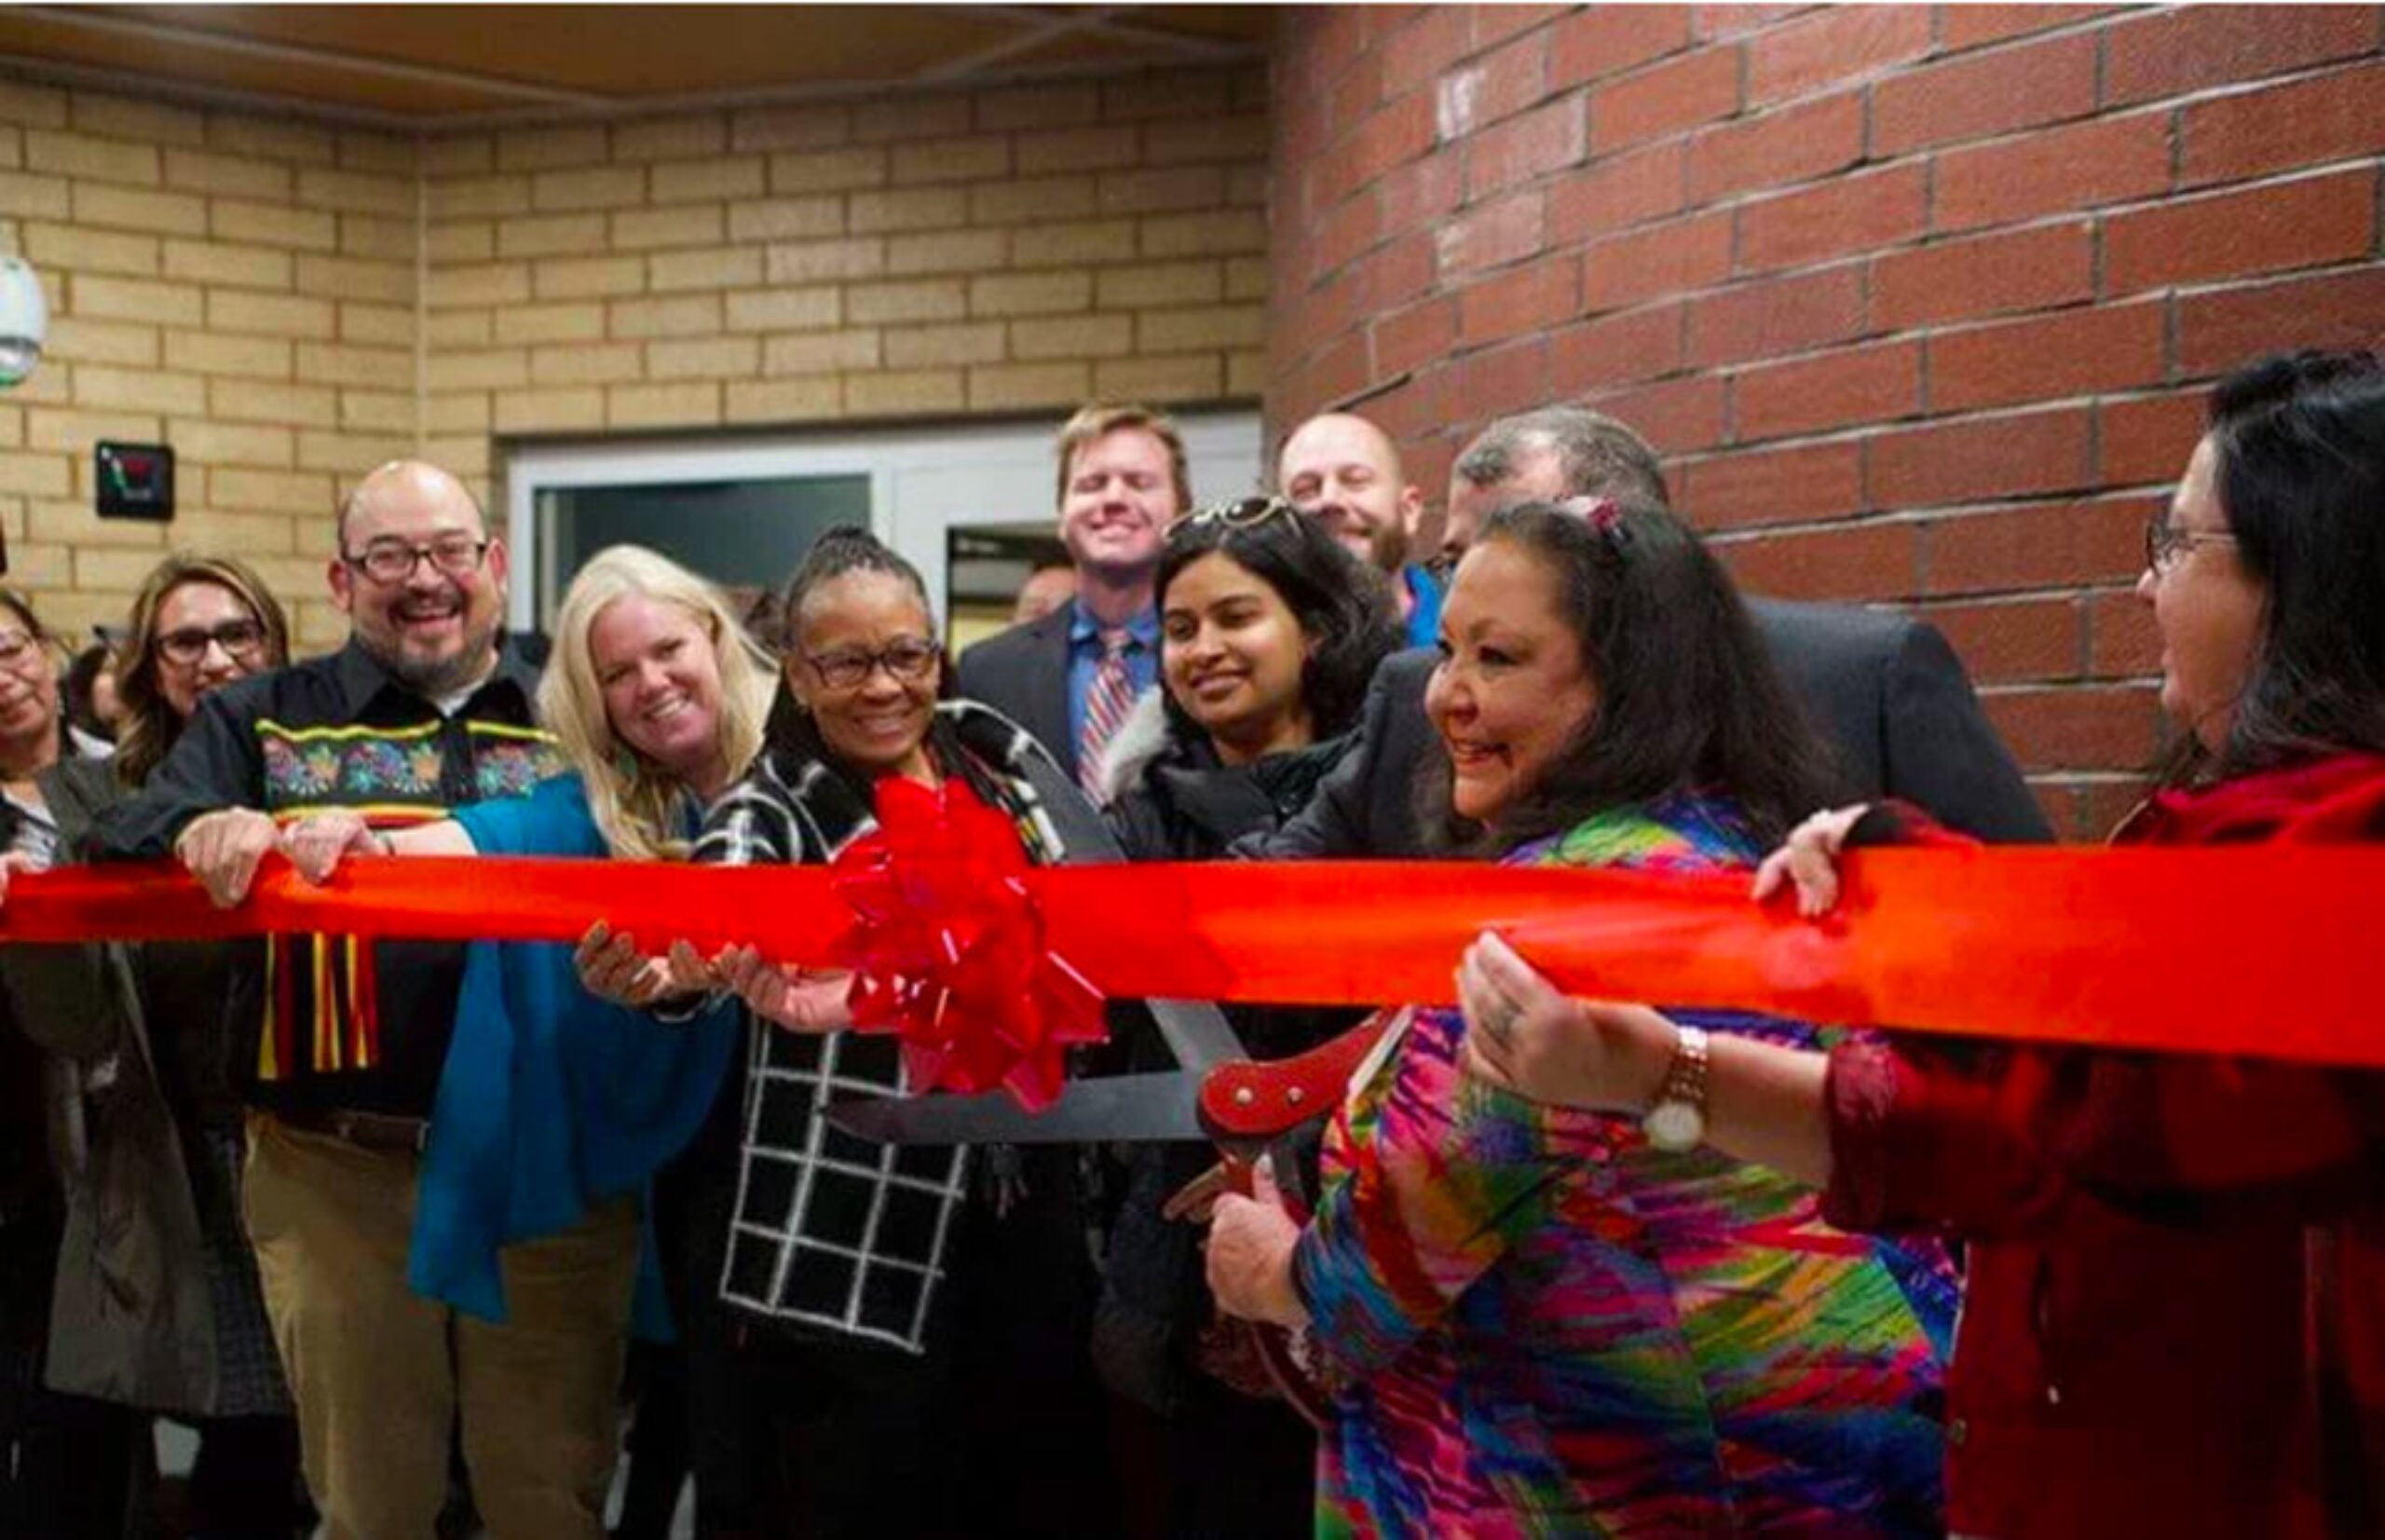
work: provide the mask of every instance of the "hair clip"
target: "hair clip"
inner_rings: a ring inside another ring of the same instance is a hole
[[[1597,534],[1618,550],[1629,543],[1629,532],[1624,522],[1623,510],[1614,499],[1602,497],[1577,497],[1558,501],[1554,506],[1561,512],[1582,519]]]

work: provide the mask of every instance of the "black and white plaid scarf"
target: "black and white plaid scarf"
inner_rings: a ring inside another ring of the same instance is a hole
[[[763,1316],[888,1343],[913,1354],[922,1353],[958,1212],[966,1198],[971,1153],[968,1148],[884,1145],[845,1135],[820,1114],[831,1098],[860,1094],[906,1093],[897,1038],[848,1032],[803,1036],[756,1022],[750,1032],[739,1179],[719,1291],[724,1301]],[[810,721],[787,710],[784,696],[766,747],[745,777],[714,805],[694,852],[696,862],[731,865],[825,864],[877,826],[867,790],[831,765]],[[981,801],[1010,815],[1034,864],[1054,865],[1074,850],[1097,859],[1115,849],[1067,776],[1033,737],[996,711],[967,701],[938,704],[928,742],[942,770],[965,779]]]

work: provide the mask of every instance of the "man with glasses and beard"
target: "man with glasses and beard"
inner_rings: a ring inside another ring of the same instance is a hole
[[[243,1207],[300,1423],[305,1474],[332,1535],[427,1536],[446,1496],[451,1429],[460,1414],[463,1450],[480,1512],[495,1537],[598,1537],[614,1453],[613,1412],[638,1252],[636,1216],[627,1206],[595,1211],[575,1230],[507,1249],[505,1323],[469,1318],[410,1290],[405,1274],[423,1150],[454,1019],[466,949],[460,945],[302,935],[271,937],[237,971],[225,1018],[225,1043],[253,1111]],[[402,460],[370,472],[339,507],[329,590],[351,628],[342,649],[211,692],[140,797],[116,808],[99,830],[102,854],[130,859],[178,858],[223,906],[240,902],[285,820],[331,808],[355,809],[378,827],[436,820],[461,804],[524,794],[564,766],[532,713],[537,675],[500,643],[509,555],[467,487],[444,470]]]

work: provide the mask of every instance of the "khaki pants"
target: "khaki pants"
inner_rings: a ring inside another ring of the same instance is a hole
[[[408,1152],[370,1150],[252,1116],[244,1199],[246,1225],[255,1245],[266,1306],[299,1417],[305,1475],[332,1540],[429,1540],[447,1488],[450,1425],[460,1411],[463,1450],[479,1511],[492,1540],[603,1540],[602,1511],[616,1456],[616,1397],[622,1369],[640,1240],[634,1199],[599,1206],[572,1232],[507,1247],[501,1262],[511,1321],[497,1327],[412,1293],[404,1278],[420,1158]]]

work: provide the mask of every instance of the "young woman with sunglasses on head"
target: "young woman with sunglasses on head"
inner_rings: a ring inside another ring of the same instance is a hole
[[[1105,763],[1112,819],[1131,857],[1151,860],[1216,860],[1238,836],[1289,816],[1342,755],[1375,665],[1400,643],[1385,583],[1318,525],[1281,499],[1257,498],[1204,510],[1178,521],[1167,533],[1157,578],[1163,640],[1163,688],[1145,693],[1120,731]]]
[[[0,948],[0,979],[27,1032],[70,1065],[83,1140],[69,1177],[67,1242],[58,1273],[48,1383],[79,1395],[188,1419],[200,1435],[190,1487],[191,1519],[197,1533],[290,1534],[297,1522],[298,1438],[259,1285],[255,1255],[239,1220],[239,1172],[245,1151],[239,1081],[222,1019],[235,943],[156,942]],[[282,608],[254,573],[237,560],[176,554],[154,568],[136,597],[116,667],[124,707],[113,760],[67,759],[49,766],[36,783],[61,847],[75,851],[97,814],[142,786],[211,690],[287,661],[289,631]]]
[[[1374,665],[1401,645],[1402,634],[1385,581],[1315,520],[1281,499],[1254,498],[1207,509],[1177,521],[1168,532],[1155,580],[1162,635],[1161,688],[1144,693],[1111,743],[1106,765],[1109,817],[1131,860],[1221,860],[1236,838],[1273,830],[1296,812],[1346,750]],[[1315,1440],[1309,1427],[1254,1381],[1237,1332],[1217,1331],[1215,1305],[1201,1279],[1194,1227],[1163,1215],[1166,1200],[1215,1160],[1207,1145],[1135,1147],[1127,1156],[1124,1197],[1111,1232],[1095,1353],[1111,1388],[1157,1414],[1153,1440],[1165,1466],[1150,1495],[1166,1517],[1150,1527],[1174,1534],[1293,1535],[1313,1529]],[[1356,1019],[1347,1011],[1241,1005],[1226,1012],[1245,1047],[1265,1059],[1313,1047]],[[1134,1068],[1171,1068],[1153,1043],[1136,1043]]]

